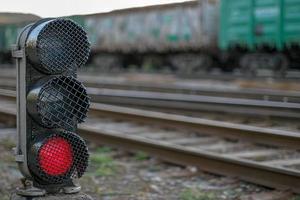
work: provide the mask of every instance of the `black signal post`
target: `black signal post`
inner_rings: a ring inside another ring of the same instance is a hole
[[[86,33],[81,27],[71,20],[62,18],[55,19],[44,19],[25,27],[20,34],[17,40],[17,44],[13,47],[12,56],[16,59],[17,79],[17,130],[18,138],[15,156],[21,172],[24,177],[23,181],[24,187],[18,189],[17,194],[24,196],[41,196],[47,193],[54,193],[62,191],[66,193],[77,193],[81,189],[76,180],[82,176],[87,168],[89,155],[86,143],[77,133],[77,124],[85,120],[90,103],[90,101],[85,88],[81,82],[77,80],[77,69],[85,64],[88,59],[90,51],[90,44]]]

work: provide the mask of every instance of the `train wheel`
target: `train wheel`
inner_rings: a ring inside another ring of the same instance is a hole
[[[121,59],[119,56],[111,55],[98,55],[94,57],[92,63],[93,61],[93,66],[95,67],[95,71],[108,72],[117,72],[122,70],[122,66]]]
[[[256,76],[257,72],[258,67],[259,69],[259,64],[255,59],[255,55],[251,54],[247,54],[243,56],[242,57],[240,60],[240,66],[242,74],[248,76]]]
[[[180,55],[173,56],[170,58],[170,62],[175,69],[177,73],[182,74],[189,74],[187,75],[196,74],[200,74],[208,71],[211,69],[213,61],[211,57],[209,55],[189,54],[178,54]]]
[[[274,57],[277,59],[276,64],[275,72],[275,76],[282,77],[286,76],[286,73],[288,69],[289,65],[289,59],[283,54],[279,54]]]
[[[160,56],[145,56],[142,62],[142,71],[147,72],[168,72],[171,70],[166,67],[163,61],[164,61],[162,57]]]
[[[266,70],[264,71],[268,71],[274,76],[278,76],[282,77],[286,75],[285,74],[288,68],[289,62],[286,56],[283,54],[277,53],[279,54],[263,53],[255,53],[251,54],[247,54],[243,56],[240,60],[240,65],[241,71],[244,75],[249,76],[255,76],[259,74],[259,71]]]

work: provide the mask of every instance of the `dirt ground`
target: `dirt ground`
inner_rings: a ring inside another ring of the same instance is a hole
[[[192,166],[179,166],[164,162],[148,155],[143,152],[130,153],[119,149],[115,149],[105,146],[100,147],[93,144],[89,144],[91,153],[90,158],[90,165],[86,174],[80,180],[84,192],[90,195],[96,200],[180,200],[221,200],[225,199],[236,200],[299,200],[300,198],[287,191],[276,191],[244,182],[234,178],[219,176],[203,172]],[[0,134],[0,200],[8,200],[10,195],[20,183],[19,179],[21,176],[14,161],[11,150],[15,145],[15,129],[1,129]]]

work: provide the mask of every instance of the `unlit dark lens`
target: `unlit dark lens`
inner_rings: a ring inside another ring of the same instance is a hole
[[[70,68],[74,69],[75,68],[80,67],[86,63],[88,59],[90,51],[90,44],[88,40],[86,32],[79,26],[71,20],[63,19],[56,19],[46,24],[38,35],[36,44],[36,50],[40,65],[39,67],[43,72],[53,74],[61,73]]]
[[[86,91],[85,87],[78,81],[74,77],[70,77],[60,76],[62,77],[57,77],[47,82],[42,88],[39,95],[37,103],[37,110],[40,116],[42,124],[45,126],[53,128],[54,127],[59,127],[68,129],[73,128],[74,124],[83,122],[86,117],[87,112],[89,107],[89,98]]]

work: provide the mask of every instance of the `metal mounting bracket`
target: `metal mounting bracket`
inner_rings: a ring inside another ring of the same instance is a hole
[[[24,162],[25,157],[23,156],[25,155],[15,155],[15,161],[18,162]]]
[[[18,49],[18,46],[16,45],[12,45],[12,52],[11,50],[12,54],[12,57],[15,58],[23,58],[24,56],[24,50],[22,49]]]
[[[17,194],[21,196],[30,197],[37,197],[46,195],[46,190],[34,187],[32,181],[29,180],[25,178],[22,178],[21,181],[23,185],[23,188],[17,188]]]
[[[69,184],[68,186],[63,187],[63,192],[66,194],[72,194],[77,193],[81,191],[81,187],[79,183],[77,178],[74,178]]]

